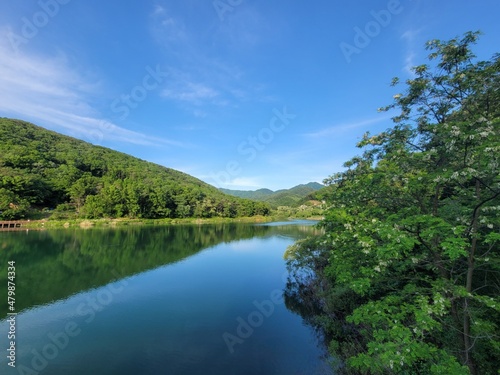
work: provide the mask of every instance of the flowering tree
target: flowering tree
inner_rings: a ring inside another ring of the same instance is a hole
[[[414,77],[406,81],[405,90],[394,96],[394,102],[380,111],[398,110],[394,127],[378,135],[365,134],[358,146],[364,149],[363,154],[345,163],[346,170],[327,179],[331,207],[320,225],[325,229],[325,236],[298,243],[288,250],[289,264],[293,271],[306,268],[315,271],[315,280],[306,282],[316,296],[322,312],[322,324],[333,337],[330,347],[336,355],[347,357],[348,371],[376,373],[494,374],[500,363],[500,259],[499,255],[500,199],[500,55],[495,55],[490,61],[476,61],[471,49],[479,34],[468,32],[460,39],[428,41],[430,64],[413,67]],[[305,282],[297,276],[298,288],[294,293],[304,297]],[[348,346],[344,340],[347,335],[351,340]]]

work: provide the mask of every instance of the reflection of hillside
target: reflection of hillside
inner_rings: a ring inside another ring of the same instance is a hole
[[[308,235],[318,235],[322,233],[320,229],[317,229],[309,225],[286,225],[288,226],[283,226],[269,227],[270,231],[267,235],[281,235],[286,236],[292,238],[296,240]]]
[[[281,234],[295,238],[301,237],[302,229],[297,226],[275,227],[234,224],[220,224],[197,226],[192,225],[180,226],[132,227],[109,229],[36,231],[7,233],[0,240],[0,261],[4,264],[11,260],[15,260],[17,269],[16,286],[16,311],[51,302],[94,287],[99,287],[117,279],[129,276],[184,259],[204,249],[221,243],[256,237],[263,237]],[[4,317],[7,312],[7,304],[6,287],[0,294],[4,294],[0,308],[0,316]],[[6,272],[0,275],[0,284],[7,285]]]

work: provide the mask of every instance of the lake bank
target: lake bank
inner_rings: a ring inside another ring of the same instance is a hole
[[[293,217],[271,216],[251,216],[253,217],[230,218],[175,218],[153,219],[112,218],[92,219],[80,219],[62,220],[58,219],[52,220],[51,219],[12,221],[13,223],[18,222],[23,224],[14,230],[35,229],[70,228],[113,227],[135,225],[173,225],[194,224],[201,225],[208,224],[231,223],[266,223],[275,221],[292,220],[299,219]],[[304,220],[321,220],[323,217],[311,217]]]

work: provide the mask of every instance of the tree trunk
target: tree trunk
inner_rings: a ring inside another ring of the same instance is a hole
[[[471,374],[475,375],[476,373],[474,362],[472,356],[471,329],[471,322],[468,310],[469,299],[466,297],[464,300],[464,312],[463,310],[464,318],[463,326],[464,344],[464,357],[466,365],[468,366]],[[472,237],[468,260],[468,266],[466,284],[466,290],[468,293],[472,293],[472,283],[473,279],[475,255],[477,246],[477,237],[478,221],[480,209],[478,206],[473,215],[472,228],[471,233]],[[476,199],[480,200],[480,182],[476,178],[475,191]]]

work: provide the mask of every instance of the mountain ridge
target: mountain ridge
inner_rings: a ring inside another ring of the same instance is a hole
[[[235,190],[222,188],[218,189],[227,194],[243,198],[270,203],[272,207],[285,206],[298,206],[311,194],[325,187],[323,185],[316,182],[310,182],[306,184],[300,184],[288,189],[280,189],[275,191],[265,188],[254,190]]]

